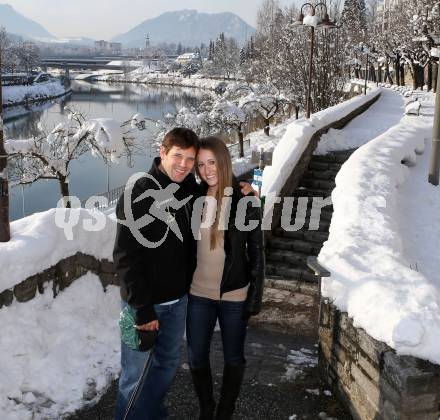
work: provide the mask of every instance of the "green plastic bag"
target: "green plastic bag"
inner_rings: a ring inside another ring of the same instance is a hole
[[[128,304],[120,313],[119,321],[119,325],[121,333],[121,340],[130,348],[134,350],[139,350],[141,342],[138,331],[135,327],[136,323],[136,314],[134,309]]]
[[[158,333],[157,331],[141,331],[136,328],[136,311],[128,304],[120,313],[119,324],[122,342],[126,344],[130,349],[144,352],[145,351],[149,351],[154,346]]]

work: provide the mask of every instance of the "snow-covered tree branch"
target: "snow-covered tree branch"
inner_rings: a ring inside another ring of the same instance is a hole
[[[110,161],[115,162],[125,155],[129,162],[135,149],[135,142],[139,131],[145,129],[145,120],[138,115],[121,125],[113,119],[107,118],[101,118],[86,120],[81,113],[68,110],[68,118],[47,133],[40,125],[41,134],[37,137],[20,140],[9,139],[5,143],[5,149],[9,156],[12,180],[20,184],[26,184],[34,182],[40,179],[50,179],[59,181],[61,196],[65,198],[69,195],[69,182],[70,166],[73,161],[88,153],[101,158],[106,162]],[[65,206],[70,208],[70,203],[65,199]]]

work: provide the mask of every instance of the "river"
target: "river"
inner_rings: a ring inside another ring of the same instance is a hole
[[[192,89],[132,84],[112,84],[101,82],[84,82],[72,81],[72,94],[66,97],[28,108],[18,107],[4,109],[6,139],[24,139],[37,135],[39,123],[47,129],[54,127],[66,117],[65,107],[79,111],[88,118],[110,117],[122,123],[137,113],[152,119],[162,119],[164,115],[184,106],[192,107],[202,100],[203,92]],[[71,195],[75,195],[81,200],[125,184],[132,173],[148,170],[156,151],[147,146],[145,152],[135,156],[131,168],[123,157],[118,164],[112,164],[108,166],[100,159],[87,154],[70,165],[69,187]],[[13,220],[54,207],[60,198],[59,186],[57,180],[40,180],[25,186],[15,186],[10,188],[10,219]]]

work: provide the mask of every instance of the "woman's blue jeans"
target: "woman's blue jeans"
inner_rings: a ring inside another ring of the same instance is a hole
[[[225,365],[245,365],[244,346],[246,336],[247,320],[245,317],[245,302],[235,302],[209,299],[207,298],[189,295],[188,301],[187,318],[187,338],[189,358],[189,362],[192,369],[196,369],[209,366],[210,345],[215,326],[218,318],[221,331],[221,335],[223,347],[224,361]]]
[[[152,361],[144,382],[133,405],[127,420],[163,420],[169,416],[164,404],[164,398],[174,378],[181,359],[181,349],[185,326],[185,321],[187,302],[187,295],[172,305],[153,305],[159,320],[159,331],[153,351]],[[121,342],[121,364],[122,370],[119,380],[119,387],[116,405],[115,420],[122,420],[129,400],[143,369],[150,352],[142,352],[131,349]]]

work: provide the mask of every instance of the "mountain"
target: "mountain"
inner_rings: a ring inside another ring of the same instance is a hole
[[[0,4],[0,26],[5,27],[6,31],[9,33],[22,36],[26,38],[40,39],[45,38],[53,39],[55,37],[47,31],[43,26],[32,20],[27,18],[13,9],[13,7],[7,4]]]
[[[248,37],[254,33],[255,29],[249,25],[239,17],[231,12],[217,13],[200,13],[195,10],[182,10],[180,11],[166,12],[155,18],[146,20],[129,31],[113,38],[112,41],[121,42],[124,47],[141,47],[145,45],[145,39],[148,33],[152,45],[162,42],[173,43],[181,43],[186,46],[194,46],[198,45],[202,42],[206,44],[211,40],[215,40],[222,31],[226,37],[234,37],[237,41],[242,42]]]

